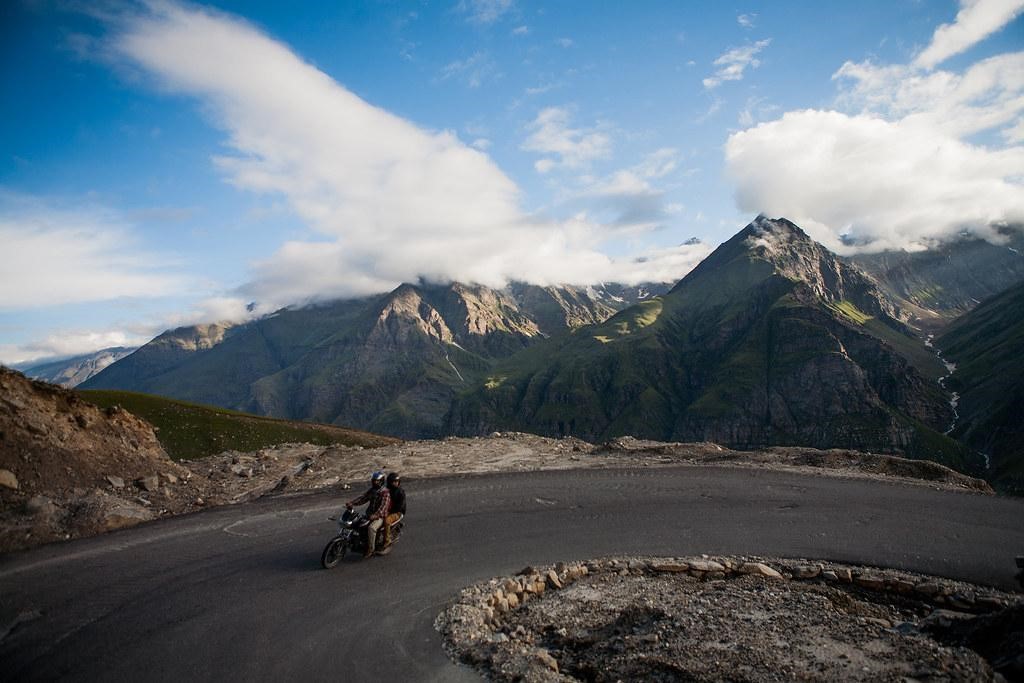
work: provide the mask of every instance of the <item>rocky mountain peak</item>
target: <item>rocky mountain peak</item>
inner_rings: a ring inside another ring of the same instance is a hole
[[[369,337],[369,341],[376,343],[383,343],[393,346],[401,344],[421,335],[448,343],[453,341],[454,335],[442,316],[431,304],[424,300],[421,292],[414,285],[402,284],[389,295],[379,313],[375,326]]]
[[[153,343],[157,343],[183,351],[192,352],[211,349],[222,342],[229,330],[233,327],[233,323],[221,322],[182,327],[167,331],[155,339]]]

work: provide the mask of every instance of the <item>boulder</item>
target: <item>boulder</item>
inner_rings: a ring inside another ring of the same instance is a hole
[[[547,584],[553,588],[557,589],[561,589],[563,585],[559,578],[557,574],[554,570],[549,570],[546,575]]]
[[[147,509],[129,503],[125,503],[110,508],[104,511],[102,515],[102,523],[105,530],[113,530],[132,526],[153,519],[153,514]]]
[[[106,476],[106,481],[115,489],[123,489],[125,485],[123,478],[117,476],[111,475]]]
[[[651,569],[656,572],[663,573],[683,573],[689,570],[689,564],[682,562],[656,562],[651,564]]]
[[[19,490],[19,483],[15,474],[9,470],[5,469],[0,469],[0,486],[15,490]]]

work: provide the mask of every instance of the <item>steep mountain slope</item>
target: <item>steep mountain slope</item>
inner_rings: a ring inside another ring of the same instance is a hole
[[[136,348],[113,347],[87,354],[23,366],[17,368],[31,378],[53,383],[69,388],[76,386],[97,374],[108,366],[133,352]]]
[[[189,327],[167,332],[84,384],[82,388],[131,390],[274,416],[347,425],[405,437],[438,436],[455,392],[478,381],[496,359],[507,357],[542,339],[581,325],[598,322],[650,292],[666,291],[651,285],[645,289],[610,286],[602,288],[544,287],[518,284],[502,291],[454,283],[447,285],[403,285],[385,295],[281,311],[269,317],[233,327],[218,325]]]
[[[949,388],[959,393],[958,418],[952,435],[990,456],[991,467],[987,475],[997,488],[1024,494],[1024,359],[1024,283],[984,302],[968,314],[956,320],[936,342],[945,356],[957,365],[947,384]]]
[[[935,357],[907,332],[902,313],[878,291],[875,282],[816,243],[791,222],[760,217],[718,249],[666,294],[628,309],[601,323],[529,350],[497,366],[483,386],[460,397],[452,411],[448,427],[457,432],[517,429],[557,435],[571,434],[592,440],[627,434],[664,440],[713,441],[741,448],[786,444],[898,451],[963,467],[964,450],[939,432],[953,417],[937,379],[943,372]]]
[[[994,245],[981,239],[964,237],[923,252],[884,252],[851,257],[847,260],[875,277],[883,291],[913,317],[911,323],[927,331],[936,331],[981,302],[1024,280],[1024,231],[1018,226],[1003,230],[1006,245]]]

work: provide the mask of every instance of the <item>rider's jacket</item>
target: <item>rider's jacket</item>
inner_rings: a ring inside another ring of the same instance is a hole
[[[390,494],[387,486],[383,486],[378,489],[372,487],[363,494],[350,503],[354,506],[369,503],[367,510],[367,515],[370,520],[381,519],[386,517],[390,508]]]

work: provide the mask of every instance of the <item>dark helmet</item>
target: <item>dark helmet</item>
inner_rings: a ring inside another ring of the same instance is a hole
[[[394,486],[399,482],[401,478],[399,473],[395,472],[392,472],[387,475],[387,484],[390,486]]]
[[[383,472],[379,471],[375,471],[371,477],[371,484],[375,489],[383,485],[385,481],[385,476]]]

